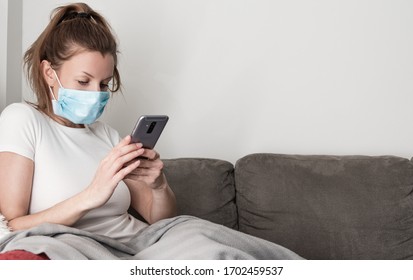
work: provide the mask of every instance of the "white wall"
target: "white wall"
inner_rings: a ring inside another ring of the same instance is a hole
[[[22,49],[22,7],[23,5],[22,0],[9,0],[8,3],[7,35],[7,73],[6,96],[6,103],[8,104],[22,101],[22,55],[21,57]]]
[[[22,101],[22,59],[21,55],[22,51],[22,0],[0,0],[0,111],[8,104]]]
[[[7,16],[8,8],[8,0],[0,0],[0,111],[4,108],[6,104],[6,90],[7,80],[6,82],[7,76],[7,36],[7,24],[8,14]]]
[[[121,54],[120,68],[124,84],[124,94],[113,99],[103,118],[125,135],[130,132],[139,114],[168,114],[171,120],[157,146],[163,158],[182,157],[214,157],[233,161],[249,153],[260,152],[312,154],[362,154],[373,155],[392,154],[410,158],[413,154],[413,131],[411,123],[413,119],[413,16],[413,1],[391,0],[313,0],[278,1],[274,0],[182,0],[168,1],[96,0],[86,2],[107,16],[119,37]],[[23,49],[27,48],[45,26],[52,8],[68,1],[46,0],[23,0]]]

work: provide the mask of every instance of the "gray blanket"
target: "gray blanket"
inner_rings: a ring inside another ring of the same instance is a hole
[[[53,224],[43,224],[29,230],[14,232],[0,239],[0,252],[15,250],[25,250],[36,254],[44,253],[51,259],[77,260],[86,259],[159,259],[169,260],[178,259],[194,260],[221,259],[302,259],[297,254],[279,245],[203,220],[190,216],[179,216],[174,218],[163,220],[151,225],[138,233],[131,241],[123,243],[102,235],[97,235],[70,227]]]

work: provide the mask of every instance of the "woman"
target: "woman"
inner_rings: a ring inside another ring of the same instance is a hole
[[[121,139],[116,131],[104,123],[97,121],[109,99],[108,91],[115,92],[120,89],[120,77],[117,68],[117,44],[105,19],[85,4],[79,3],[57,8],[52,15],[49,25],[25,54],[25,64],[31,85],[37,97],[37,104],[12,104],[3,111],[0,120],[0,212],[5,216],[14,232],[0,239],[0,252],[11,252],[21,249],[53,259],[112,259],[247,259],[300,258],[296,254],[280,246],[213,223],[187,216],[166,219],[176,215],[176,200],[162,171],[163,165],[156,151],[142,148],[142,144],[132,144],[129,136]],[[134,208],[148,223],[142,222],[128,214],[129,207]]]
[[[83,3],[77,3],[55,9],[47,27],[25,54],[25,64],[29,80],[37,98],[37,104],[12,104],[3,111],[0,122],[0,212],[5,216],[13,230],[27,229],[46,222],[71,226],[122,240],[128,240],[147,225],[129,215],[127,211],[131,205],[149,224],[176,214],[175,198],[162,172],[162,163],[156,151],[142,148],[141,144],[131,144],[129,135],[122,140],[116,131],[107,125],[96,120],[102,113],[109,98],[109,91],[116,92],[121,86],[117,63],[117,44],[108,24],[102,16]],[[140,156],[148,159],[136,160]]]

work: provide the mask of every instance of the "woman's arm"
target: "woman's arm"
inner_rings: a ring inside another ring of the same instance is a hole
[[[150,224],[154,223],[159,220],[167,218],[176,216],[177,212],[176,207],[176,202],[174,194],[167,183],[163,184],[163,185],[156,189],[152,189],[148,187],[146,183],[133,182],[130,180],[125,180],[125,181],[129,188],[131,193],[131,206]]]
[[[124,181],[130,190],[131,196],[131,205],[147,222],[151,224],[159,220],[175,216],[177,212],[175,195],[169,186],[165,176],[162,171],[163,167],[163,162],[159,159],[159,155],[156,151],[140,148],[141,158],[133,163],[139,164],[136,169],[125,177]]]
[[[75,196],[49,209],[32,215],[28,215],[31,194],[34,166],[34,162],[27,158],[17,154],[9,152],[0,152],[0,211],[8,221],[10,227],[14,230],[24,229],[32,227],[44,222],[58,223],[67,225],[71,225],[86,213],[87,209],[84,209],[80,201],[82,201],[82,195]]]
[[[123,178],[137,167],[138,163],[133,163],[125,167],[125,163],[129,162],[139,154],[139,147],[135,144],[130,144],[124,138],[117,146],[113,148],[106,158],[102,160],[91,184],[85,188],[85,190],[43,211],[29,215],[29,209],[35,164],[32,160],[17,154],[9,152],[0,152],[0,211],[9,222],[9,226],[14,230],[25,229],[47,222],[71,226],[89,211],[102,205],[107,202],[113,193],[117,185]]]

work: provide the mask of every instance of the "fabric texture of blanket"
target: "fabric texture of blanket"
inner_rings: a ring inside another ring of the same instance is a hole
[[[9,227],[8,226],[8,222],[4,216],[0,213],[0,238],[7,234],[9,234],[11,232]]]
[[[180,259],[204,260],[211,259],[263,259],[302,259],[301,257],[288,249],[268,241],[245,234],[211,222],[190,216],[178,216],[178,217],[162,220],[142,230],[129,242],[123,243],[108,237],[94,234],[70,227],[54,224],[43,224],[28,230],[12,232],[0,239],[0,252],[4,252],[16,250],[24,250],[36,254],[45,254],[51,259],[70,260],[93,259],[97,260],[108,259],[163,259],[167,260]]]

